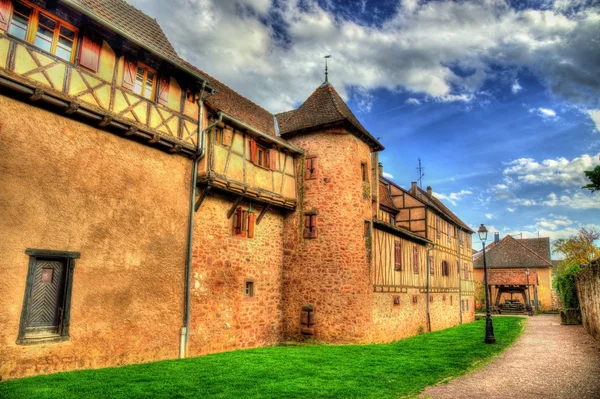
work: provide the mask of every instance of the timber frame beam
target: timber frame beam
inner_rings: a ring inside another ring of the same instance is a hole
[[[266,212],[268,211],[271,205],[270,204],[266,204],[268,205],[264,206],[259,215],[257,219],[256,220],[256,225],[259,225]]]
[[[206,197],[211,189],[211,187],[210,186],[206,186],[202,191],[198,199],[195,204],[195,211],[198,211]]]
[[[230,219],[243,198],[243,196],[238,196],[232,205],[232,206],[228,212],[227,215],[227,219]]]

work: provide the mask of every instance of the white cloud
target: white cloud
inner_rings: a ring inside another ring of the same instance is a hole
[[[597,110],[588,110],[587,112],[589,116],[595,124],[596,129],[599,133],[600,131],[600,109],[595,109]]]
[[[550,213],[549,218],[537,218],[535,227],[539,230],[541,229],[552,230],[554,231],[560,228],[564,228],[570,226],[575,223],[566,216],[555,216]]]
[[[513,208],[510,207],[506,208],[507,211],[511,213],[514,213],[516,210],[516,208]]]
[[[421,103],[421,101],[415,98],[408,98],[405,102],[406,104],[415,105],[420,105]]]
[[[529,111],[530,113],[534,113],[539,116],[545,120],[554,120],[558,119],[556,112],[553,110],[548,108],[544,108],[540,107],[541,108],[530,108]]]
[[[492,220],[490,219],[494,219],[497,217],[494,214],[490,213],[486,213],[485,216],[486,218]]]
[[[460,191],[455,193],[451,193],[447,195],[439,193],[434,193],[434,196],[441,200],[446,200],[455,205],[457,201],[461,200],[464,196],[473,194],[472,193],[472,192],[468,190],[462,190]]]
[[[559,195],[553,192],[552,192],[545,198],[534,199],[522,198],[517,198],[509,199],[508,202],[512,204],[529,207],[532,206],[538,206],[553,207],[575,209],[600,209],[600,195],[581,191],[565,190]]]
[[[383,172],[383,175],[385,178],[392,179],[395,177],[393,175],[387,172]]]
[[[585,155],[569,160],[563,157],[555,159],[548,159],[538,162],[531,158],[521,158],[510,162],[503,172],[505,176],[513,178],[520,183],[529,184],[548,184],[557,185],[565,187],[580,187],[586,184],[587,180],[584,171],[593,169],[596,165],[600,165],[599,154],[593,155],[583,154]]]
[[[370,25],[352,20],[356,16],[342,13],[334,15],[337,5],[321,6],[317,0],[246,0],[228,1],[206,0],[175,0],[169,1],[127,0],[157,19],[180,55],[249,98],[273,112],[291,109],[306,98],[323,79],[323,55],[332,54],[330,65],[330,80],[344,98],[348,98],[347,87],[361,87],[367,91],[384,88],[393,92],[402,91],[421,94],[434,101],[472,102],[488,79],[497,79],[497,68],[490,68],[491,64],[506,68],[527,68],[543,81],[551,92],[580,104],[597,104],[600,97],[600,80],[598,52],[590,51],[600,20],[600,9],[584,6],[574,9],[558,4],[555,10],[513,9],[506,0],[465,1],[457,2],[405,0],[382,24]]]
[[[511,88],[512,93],[515,94],[516,94],[523,89],[521,85],[520,86],[519,82],[517,78],[512,85]]]

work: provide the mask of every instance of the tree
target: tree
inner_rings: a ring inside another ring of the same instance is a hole
[[[600,164],[593,169],[594,170],[584,171],[584,172],[586,176],[590,179],[592,183],[586,185],[581,188],[585,189],[589,189],[592,193],[596,191],[600,191]]]
[[[600,239],[600,233],[593,228],[587,229],[581,227],[576,235],[565,239],[565,238],[555,240],[553,244],[553,248],[555,252],[560,252],[565,255],[565,262],[562,264],[586,264],[599,257],[600,257],[600,249],[594,245],[594,241]]]

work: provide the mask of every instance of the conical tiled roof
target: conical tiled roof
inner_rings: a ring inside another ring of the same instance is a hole
[[[280,132],[282,136],[288,135],[299,132],[313,130],[318,127],[338,123],[345,123],[349,124],[356,134],[363,140],[375,151],[380,151],[385,148],[365,129],[339,95],[332,85],[326,82],[317,88],[297,110],[284,112],[276,115]]]

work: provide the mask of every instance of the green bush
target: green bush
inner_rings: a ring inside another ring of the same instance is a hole
[[[568,309],[579,309],[579,303],[577,295],[576,281],[575,276],[580,269],[579,265],[569,265],[558,272],[554,281],[554,287],[563,304],[563,308]]]

